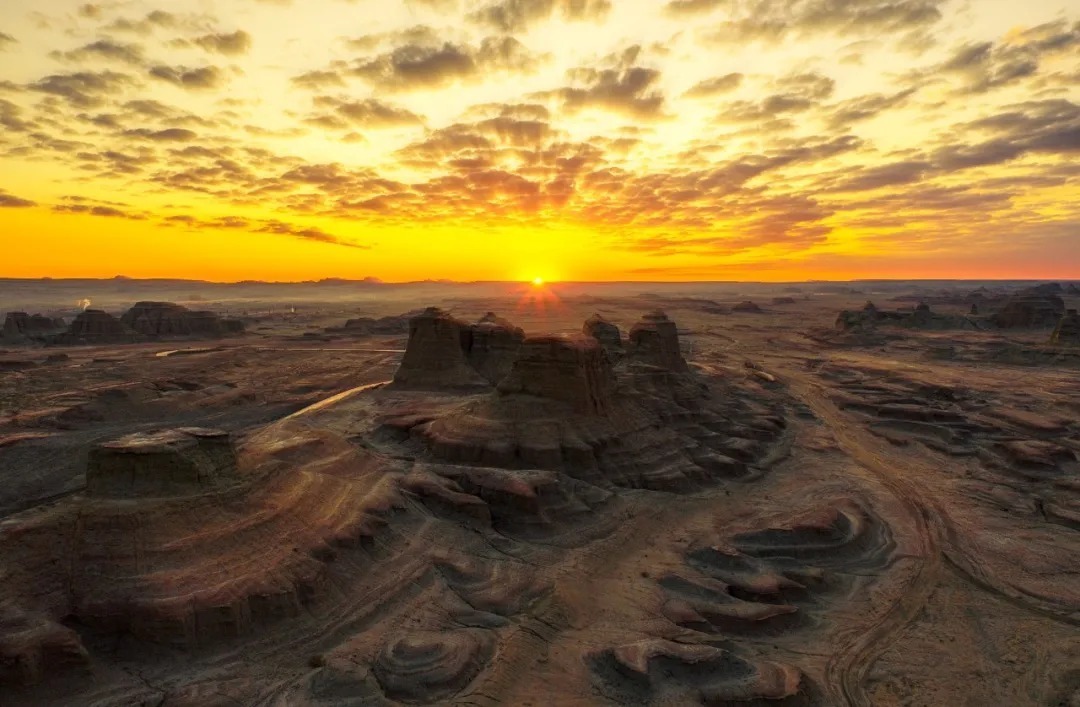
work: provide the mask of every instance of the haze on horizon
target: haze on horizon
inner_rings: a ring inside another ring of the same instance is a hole
[[[0,22],[0,221],[5,257],[0,277],[177,277],[223,281],[378,277],[384,280],[787,280],[877,278],[1080,278],[1080,0],[974,0],[680,0],[622,3],[605,0],[241,0],[78,2],[7,0]]]

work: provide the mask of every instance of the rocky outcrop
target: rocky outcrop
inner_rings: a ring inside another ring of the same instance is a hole
[[[402,361],[394,377],[394,383],[400,387],[423,388],[450,388],[488,385],[488,381],[469,364],[466,353],[471,342],[471,333],[469,325],[438,308],[430,307],[410,321],[409,338]]]
[[[1001,308],[990,318],[993,324],[1001,328],[1046,328],[1055,326],[1065,312],[1064,301],[1056,294],[1042,294],[1038,288],[1032,288],[1010,297]]]
[[[528,338],[524,340],[511,372],[497,387],[503,395],[523,394],[568,402],[578,414],[599,414],[607,411],[615,386],[615,379],[605,350],[597,340],[592,337],[547,335]]]
[[[1080,316],[1077,309],[1068,309],[1059,322],[1051,336],[1050,343],[1056,345],[1080,345]]]
[[[57,343],[122,343],[134,340],[134,333],[116,317],[102,310],[88,309],[76,316],[66,332],[57,338]]]
[[[629,352],[634,360],[678,372],[689,370],[687,364],[682,357],[676,324],[662,311],[656,311],[646,315],[631,328],[629,335]]]
[[[91,450],[87,472],[87,491],[90,496],[116,498],[172,496],[203,492],[234,482],[237,475],[236,454],[229,433],[219,430],[196,428],[181,428],[151,433],[137,433],[98,445]]]
[[[922,302],[911,312],[879,310],[872,302],[867,302],[863,309],[858,311],[845,310],[839,313],[835,324],[838,331],[850,333],[868,332],[880,325],[887,324],[908,328],[930,330],[963,329],[973,329],[977,328],[974,322],[964,316],[942,315],[934,313],[928,304]]]
[[[739,313],[761,313],[763,310],[755,303],[751,301],[743,301],[733,307],[732,311]]]
[[[30,315],[25,312],[7,312],[2,331],[2,338],[7,341],[16,341],[39,338],[62,331],[66,326],[64,320],[59,318],[53,318],[38,314]]]
[[[180,305],[168,302],[139,301],[121,317],[121,322],[133,331],[140,335],[153,338],[170,337],[187,337],[214,338],[243,331],[243,324],[238,320],[225,320],[213,311],[194,311]]]
[[[784,296],[780,297],[775,297],[771,300],[773,305],[788,305],[795,304],[796,300],[791,297]]]
[[[621,334],[618,326],[608,321],[601,314],[593,314],[584,324],[582,330],[585,335],[596,339],[611,356],[620,356],[623,352],[623,344]]]
[[[492,384],[496,384],[509,374],[525,336],[524,331],[489,311],[484,317],[467,329],[465,347],[467,360],[470,366]]]

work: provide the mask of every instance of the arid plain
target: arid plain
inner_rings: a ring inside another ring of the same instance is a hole
[[[6,280],[0,287],[5,308],[39,314],[40,336],[9,317],[0,360],[0,704],[159,705],[619,704],[798,705],[1080,705],[1080,345],[1075,316],[1080,290],[1074,283],[901,282],[637,285],[378,284],[346,282],[282,286],[130,281],[98,284],[91,302],[71,306],[91,285]],[[72,320],[100,307],[124,326],[73,329]],[[209,336],[161,301],[215,314]]]

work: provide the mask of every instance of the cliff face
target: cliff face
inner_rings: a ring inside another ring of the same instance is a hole
[[[629,354],[634,360],[677,372],[687,371],[688,367],[681,354],[677,325],[663,312],[657,311],[646,315],[631,328],[629,335]]]
[[[219,430],[196,428],[180,428],[152,433],[139,433],[101,444],[91,450],[87,472],[87,490],[91,496],[116,498],[135,497],[162,497],[198,493],[234,481],[237,473],[236,455],[229,433]]]
[[[607,411],[615,386],[615,379],[606,352],[597,340],[590,337],[537,336],[525,339],[511,372],[497,387],[501,394],[524,394],[567,402],[578,412],[584,414],[599,414]]]
[[[488,381],[470,365],[466,357],[466,352],[471,339],[469,325],[438,308],[431,307],[410,321],[408,342],[401,364],[394,377],[394,383],[400,386],[416,388],[450,388],[488,385]]]

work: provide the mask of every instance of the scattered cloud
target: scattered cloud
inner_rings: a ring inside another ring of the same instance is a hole
[[[150,76],[190,90],[204,90],[217,88],[223,85],[225,80],[224,73],[216,67],[210,66],[195,68],[189,68],[181,66],[171,66],[159,65],[152,67],[149,71]]]
[[[36,206],[36,202],[15,196],[0,189],[0,208],[26,208]]]

